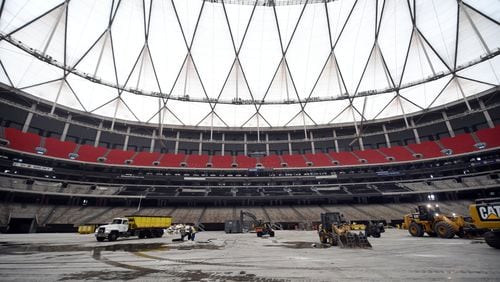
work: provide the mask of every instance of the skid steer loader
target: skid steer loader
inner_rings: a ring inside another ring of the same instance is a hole
[[[447,238],[448,239],[452,238],[456,235],[462,238],[468,235],[467,230],[472,229],[470,223],[466,222],[463,216],[458,216],[454,214],[450,215],[445,215],[440,212],[439,205],[433,205],[429,204],[427,205],[419,205],[414,213],[408,214],[404,216],[402,227],[408,230],[411,235],[415,237],[422,237],[425,232],[428,236],[433,237]]]
[[[329,244],[333,246],[338,246],[342,248],[370,248],[372,247],[367,238],[363,232],[358,233],[351,231],[351,227],[349,223],[345,221],[345,220],[341,214],[337,212],[331,212],[327,213],[321,213],[321,225],[319,226],[318,233],[321,243],[325,244]]]

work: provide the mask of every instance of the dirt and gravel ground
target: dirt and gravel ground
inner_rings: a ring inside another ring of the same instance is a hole
[[[344,249],[320,245],[315,231],[277,231],[275,238],[259,238],[254,234],[226,234],[222,232],[198,232],[195,242],[171,242],[178,235],[166,235],[162,238],[152,239],[120,239],[115,242],[97,242],[92,235],[66,234],[0,234],[0,281],[62,281],[83,280],[180,281],[394,281],[432,281],[453,280],[500,281],[500,250],[490,248],[481,240],[422,238],[412,238],[406,231],[390,229],[378,239],[370,238],[373,249]]]

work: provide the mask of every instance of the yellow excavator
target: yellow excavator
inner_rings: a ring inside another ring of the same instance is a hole
[[[321,213],[321,224],[318,229],[318,233],[319,237],[321,243],[325,244],[329,244],[333,246],[338,246],[342,248],[370,248],[372,247],[367,238],[363,232],[358,233],[351,231],[351,226],[344,218],[339,212],[330,212],[326,213]]]

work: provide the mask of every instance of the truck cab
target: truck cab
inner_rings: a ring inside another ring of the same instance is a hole
[[[128,218],[114,218],[110,224],[100,226],[96,229],[95,236],[98,241],[104,241],[106,238],[110,241],[115,241],[118,237],[123,236],[127,236],[129,229],[129,222]]]
[[[129,228],[129,220],[126,218],[115,218],[110,225],[114,225],[120,233],[123,232],[127,232]]]

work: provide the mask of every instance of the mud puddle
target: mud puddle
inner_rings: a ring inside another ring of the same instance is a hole
[[[281,242],[280,244],[276,245],[267,245],[267,247],[280,247],[296,249],[318,248],[330,248],[331,246],[332,245],[314,242],[294,241],[290,241],[286,242]]]
[[[118,251],[127,252],[137,252],[160,251],[165,251],[171,249],[185,250],[202,249],[207,249],[212,250],[219,249],[222,247],[211,244],[191,244],[187,245],[183,244],[146,243],[123,243],[94,246],[89,246],[72,244],[68,245],[54,245],[32,244],[12,244],[8,242],[0,242],[0,253],[9,254],[43,253],[58,252],[83,252],[90,251],[95,253],[99,253],[103,251],[109,251],[114,252]]]

